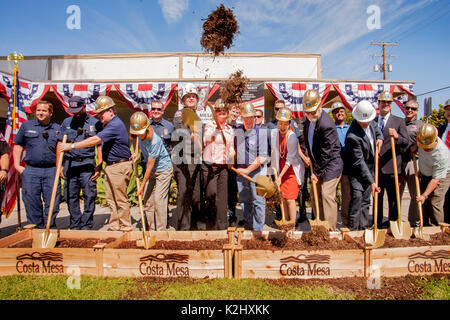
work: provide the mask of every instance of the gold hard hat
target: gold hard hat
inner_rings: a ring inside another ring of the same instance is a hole
[[[393,100],[393,96],[391,92],[389,91],[383,91],[378,97],[378,101],[387,101],[392,102]]]
[[[320,105],[321,101],[321,98],[319,94],[316,90],[312,89],[308,90],[307,90],[303,96],[303,108],[305,112],[313,112],[317,110]]]
[[[448,105],[449,107],[450,105],[450,99],[449,99],[445,102],[444,107],[444,111]]]
[[[96,100],[97,109],[94,112],[98,114],[110,108],[115,106],[113,99],[108,96],[99,96]]]
[[[256,115],[254,106],[252,103],[248,102],[244,102],[241,107],[241,117],[251,117]]]
[[[333,113],[336,109],[337,110],[341,108],[344,108],[345,110],[345,107],[343,103],[341,102],[334,102],[331,106],[331,110]]]
[[[417,131],[417,145],[422,148],[425,149],[429,149],[433,144],[436,141],[438,134],[436,127],[430,124],[423,124]]]
[[[214,109],[226,109],[226,105],[225,104],[221,98],[220,98],[216,100],[214,105]]]
[[[286,108],[280,108],[277,113],[276,116],[276,120],[281,121],[291,121],[292,119],[292,113],[290,109]]]
[[[143,134],[150,125],[150,123],[149,119],[145,113],[140,111],[138,112],[133,113],[130,119],[130,133],[132,134],[139,135]]]

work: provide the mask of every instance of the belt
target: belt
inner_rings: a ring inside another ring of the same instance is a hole
[[[74,158],[68,158],[69,161],[80,162],[81,162],[88,159],[94,159],[94,157],[78,157]]]
[[[126,159],[122,159],[117,161],[107,162],[106,163],[107,166],[120,163],[130,161],[130,159],[128,158]]]
[[[38,168],[49,168],[56,167],[56,164],[49,164],[35,165],[27,164],[28,166]]]

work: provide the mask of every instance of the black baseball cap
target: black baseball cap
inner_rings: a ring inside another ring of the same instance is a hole
[[[68,101],[69,106],[67,110],[67,112],[74,114],[78,113],[85,105],[85,102],[83,98],[79,96],[72,96]]]

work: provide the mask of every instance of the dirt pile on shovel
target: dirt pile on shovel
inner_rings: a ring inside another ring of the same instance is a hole
[[[203,32],[200,44],[208,53],[213,53],[216,57],[224,52],[225,48],[229,49],[233,42],[233,40],[239,29],[238,23],[232,10],[225,8],[222,3],[216,10],[209,14],[203,25]]]
[[[282,197],[281,193],[277,190],[276,190],[272,197],[266,198],[266,214],[270,214],[274,213],[277,207],[280,206],[282,198]]]
[[[242,97],[244,93],[247,89],[248,79],[247,77],[243,77],[243,70],[239,70],[234,73],[232,73],[228,79],[222,83],[220,91],[220,95],[222,100],[227,104],[237,104],[242,102]]]

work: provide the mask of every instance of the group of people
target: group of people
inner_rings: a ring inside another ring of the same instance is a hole
[[[100,96],[96,101],[96,118],[87,113],[84,99],[75,95],[69,99],[67,112],[73,114],[58,125],[51,120],[54,106],[48,101],[39,101],[36,105],[36,119],[27,121],[21,126],[14,141],[13,158],[15,168],[21,176],[23,197],[28,221],[38,228],[45,228],[56,167],[60,154],[64,151],[63,168],[59,173],[64,180],[64,195],[70,214],[70,230],[92,230],[97,192],[96,181],[103,169],[106,199],[111,212],[108,231],[128,231],[132,229],[127,189],[134,167],[140,162],[143,167],[143,178],[137,192],[143,199],[148,226],[153,230],[168,230],[168,195],[173,175],[177,185],[177,197],[175,213],[175,230],[222,230],[237,223],[236,206],[239,201],[244,217],[238,224],[249,230],[262,231],[266,222],[266,200],[260,186],[254,182],[258,175],[270,175],[281,194],[281,205],[287,221],[297,222],[297,199],[300,206],[300,216],[305,215],[306,176],[317,186],[317,191],[318,211],[312,213],[329,222],[330,231],[343,226],[358,230],[372,227],[374,222],[369,211],[371,197],[378,196],[378,227],[385,228],[390,223],[383,222],[383,195],[386,190],[389,206],[389,220],[397,220],[394,175],[399,174],[401,194],[407,184],[411,197],[408,219],[413,227],[419,223],[416,199],[423,204],[426,225],[444,222],[444,204],[448,215],[450,171],[450,136],[448,123],[438,130],[430,124],[422,124],[417,118],[418,102],[412,99],[405,104],[406,119],[391,114],[392,93],[383,91],[378,98],[379,116],[370,101],[362,100],[353,109],[354,122],[345,125],[346,107],[338,101],[332,105],[332,117],[322,108],[321,97],[316,90],[307,90],[303,97],[304,122],[300,125],[293,120],[292,113],[283,100],[277,100],[274,105],[275,120],[263,125],[263,113],[250,103],[226,104],[219,98],[212,108],[212,120],[204,121],[188,115],[195,113],[200,98],[194,85],[186,85],[181,98],[183,109],[176,112],[172,123],[163,118],[164,104],[154,99],[150,107],[150,118],[145,112],[136,112],[131,116],[129,131],[136,143],[131,154],[128,130],[116,113],[114,100],[107,96]],[[9,146],[3,142],[0,146],[0,179],[4,181],[9,163]],[[421,180],[421,196],[415,195],[413,155],[418,157]],[[61,195],[58,187],[51,224],[54,229]],[[375,184],[375,156],[379,154],[379,180]],[[342,196],[342,205],[339,211],[336,197],[339,183]],[[450,121],[450,99],[445,106],[446,119]],[[395,148],[397,167],[394,171],[392,148]],[[82,192],[84,208],[79,207]],[[25,167],[21,161],[25,149]]]

